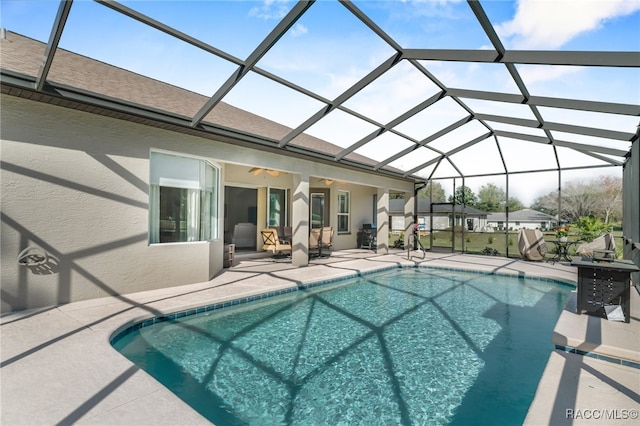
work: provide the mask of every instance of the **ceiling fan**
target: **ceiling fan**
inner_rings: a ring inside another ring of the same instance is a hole
[[[249,170],[249,173],[252,173],[254,177],[264,172],[272,176],[277,177],[279,176],[281,172],[277,170],[267,169],[266,168],[254,167]]]
[[[332,179],[324,178],[326,179],[322,179],[326,185],[326,186],[330,186],[335,182],[336,182],[341,185],[346,185],[346,182],[342,181],[336,181]]]

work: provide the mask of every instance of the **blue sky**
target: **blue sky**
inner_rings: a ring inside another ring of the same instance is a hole
[[[124,17],[92,1],[75,0],[59,46],[208,96],[236,69],[234,65]],[[259,62],[261,68],[285,78],[330,100],[336,97],[395,52],[337,1],[319,0]],[[507,49],[640,51],[640,0],[523,0],[480,2]],[[123,1],[128,6],[244,60],[295,3],[288,1],[148,1]],[[359,1],[353,2],[404,48],[467,49],[492,48],[466,1],[421,0]],[[619,70],[603,67],[518,66],[518,71],[532,95],[640,104],[640,70],[634,69]],[[437,92],[437,87],[412,67],[402,63],[347,102],[347,107],[385,123]],[[224,101],[294,128],[323,105],[319,102],[251,73],[225,97]],[[504,65],[424,61],[425,66],[447,87],[519,93]],[[58,5],[58,1],[1,0],[0,19],[2,27],[46,42]],[[374,126],[336,110],[307,132],[345,147],[374,130]],[[402,131],[419,139],[458,120],[466,114],[453,102],[442,102],[434,109],[402,124]],[[634,132],[638,117],[601,117],[597,114],[546,109],[546,121],[570,120],[573,125],[589,126],[596,120],[615,130]],[[458,154],[458,161],[470,163],[477,173],[500,171],[500,162],[495,160],[495,143],[481,143],[467,161]],[[357,152],[382,160],[411,143],[388,134]],[[528,108],[469,100],[468,104],[478,111],[535,119]],[[400,159],[390,164],[405,169],[420,165],[436,155],[425,148],[420,155]],[[487,130],[472,124],[456,132],[455,138],[468,141]],[[620,147],[619,142],[604,140],[574,140],[575,135],[562,135],[563,140]],[[503,155],[512,157],[514,171],[523,151],[505,147]],[[531,152],[542,151],[540,164],[548,162],[548,147],[533,147]],[[539,192],[545,193],[558,186],[553,175]],[[560,152],[565,166],[582,159]],[[520,198],[529,203],[531,191],[522,190]],[[446,149],[452,142],[444,139],[435,143]],[[541,134],[537,129],[517,129],[522,133]],[[443,176],[453,170],[442,167]],[[584,158],[585,164],[593,162],[593,158]]]

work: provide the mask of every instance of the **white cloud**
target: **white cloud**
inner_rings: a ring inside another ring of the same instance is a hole
[[[297,37],[308,33],[308,28],[300,23],[296,23],[291,30],[291,35],[295,37]]]
[[[536,65],[528,65],[526,66],[520,66],[519,69],[520,75],[527,84],[533,85],[550,81],[553,81],[571,74],[577,74],[584,70],[584,67],[570,66],[558,66]]]
[[[321,29],[314,29],[302,37],[283,37],[276,46],[270,50],[261,62],[260,66],[301,86],[314,91],[320,95],[331,100],[346,90],[395,52],[376,37],[363,37],[357,34],[337,37],[332,34],[323,34]]]
[[[289,11],[288,0],[265,0],[261,6],[257,6],[250,9],[249,16],[260,18],[265,20],[278,19],[282,19],[287,13]]]
[[[405,111],[415,106],[437,92],[438,88],[406,61],[399,64],[348,100],[345,105],[359,112],[383,123],[392,120]]]
[[[455,16],[455,7],[459,4],[463,2],[463,0],[410,0],[410,1],[403,2],[411,6],[412,13],[418,16],[442,16],[451,17]],[[393,2],[391,2],[392,6]]]
[[[518,0],[516,13],[513,19],[496,26],[496,30],[501,37],[510,38],[513,49],[556,48],[562,46],[580,34],[599,29],[606,21],[630,14],[640,9],[640,2],[633,0]]]

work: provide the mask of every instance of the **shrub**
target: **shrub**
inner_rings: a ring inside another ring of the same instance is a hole
[[[514,244],[513,238],[511,237],[509,237],[508,241],[508,245],[511,246],[515,245]]]
[[[485,247],[482,251],[481,253],[485,255],[491,255],[496,256],[499,254],[498,250],[489,247]]]
[[[394,241],[393,248],[397,248],[404,249],[404,233],[400,233],[398,236],[398,238]]]
[[[600,219],[592,216],[584,216],[577,219],[576,226],[580,231],[582,237],[588,240],[591,240],[606,232],[610,232],[611,226],[602,222]]]
[[[493,244],[493,236],[489,236],[488,239],[488,244]]]
[[[621,246],[617,246],[615,250],[615,258],[618,259],[623,259],[624,257],[624,248]]]

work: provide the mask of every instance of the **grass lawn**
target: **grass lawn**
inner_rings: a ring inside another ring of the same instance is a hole
[[[508,247],[509,257],[514,257],[521,258],[517,243],[518,231],[510,231],[507,236],[505,232],[484,233],[482,232],[469,232],[465,233],[465,244],[464,248],[465,252],[475,254],[488,254],[493,255],[506,256]],[[452,231],[436,231],[433,235],[433,250],[450,250],[452,242]],[[458,252],[462,251],[462,236],[461,232],[456,232],[455,245],[455,251]],[[429,235],[422,235],[420,239],[423,246],[427,249],[431,249],[431,247]],[[617,248],[622,247],[621,231],[613,232]],[[546,241],[557,240],[554,231],[550,231],[543,234]],[[545,257],[551,258],[554,254],[554,244],[547,244],[550,251]],[[390,235],[390,242],[392,243],[399,237],[396,235]],[[570,250],[570,254],[575,253],[576,246],[574,245]],[[570,241],[578,239],[578,236],[569,236]]]

